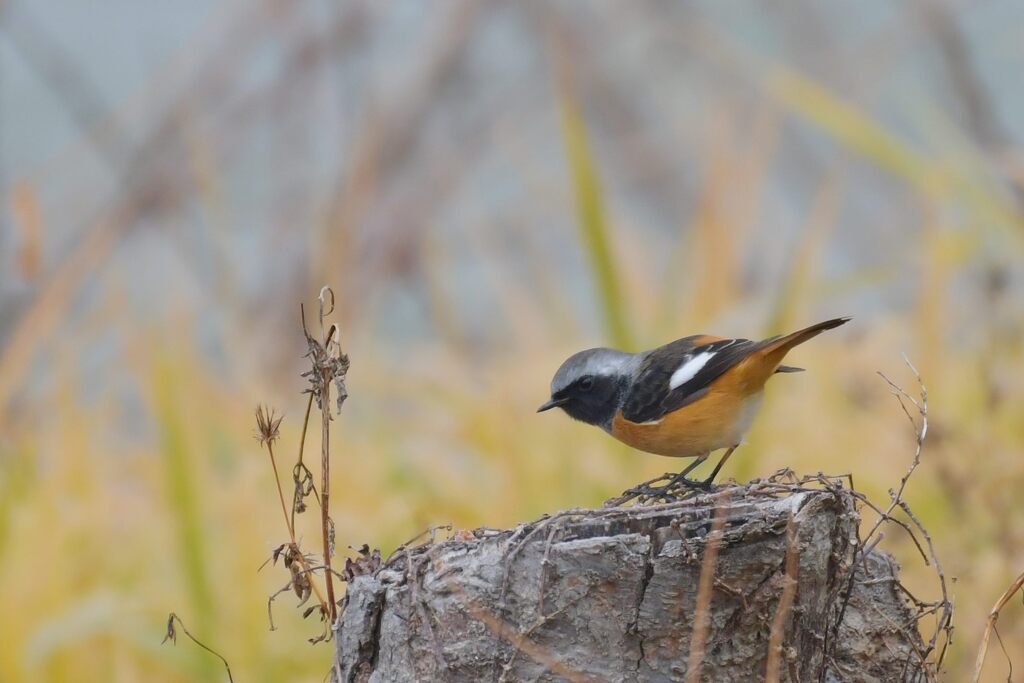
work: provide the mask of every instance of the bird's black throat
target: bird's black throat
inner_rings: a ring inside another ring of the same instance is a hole
[[[618,375],[594,375],[583,377],[551,397],[564,402],[559,405],[568,415],[574,419],[610,430],[613,419],[623,396],[628,387],[628,378]]]

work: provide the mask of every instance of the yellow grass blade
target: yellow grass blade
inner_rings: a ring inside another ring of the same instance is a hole
[[[1024,220],[1005,199],[992,191],[991,185],[967,176],[916,149],[907,142],[888,130],[853,104],[838,97],[821,85],[788,67],[776,65],[767,72],[765,82],[769,93],[797,114],[818,127],[840,143],[908,183],[928,198],[934,200],[963,199],[975,214],[996,225],[1019,234],[1024,228]]]

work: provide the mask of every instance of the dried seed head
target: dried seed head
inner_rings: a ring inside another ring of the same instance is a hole
[[[256,416],[257,428],[256,438],[260,441],[261,445],[266,444],[272,444],[279,436],[279,427],[283,417],[276,416],[274,411],[262,405],[258,405],[255,412]]]
[[[176,639],[177,635],[174,623],[176,616],[174,612],[170,613],[167,622],[165,638],[161,641],[161,645],[169,640],[173,643],[171,644],[176,644]]]

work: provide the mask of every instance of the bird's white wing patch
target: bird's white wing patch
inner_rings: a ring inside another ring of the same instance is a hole
[[[693,378],[706,364],[715,354],[712,352],[703,352],[687,359],[672,375],[669,384],[671,390],[674,390]]]

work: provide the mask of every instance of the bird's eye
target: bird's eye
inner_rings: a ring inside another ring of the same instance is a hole
[[[591,376],[584,376],[579,382],[579,388],[584,391],[588,391],[593,388],[594,382],[594,378]]]

